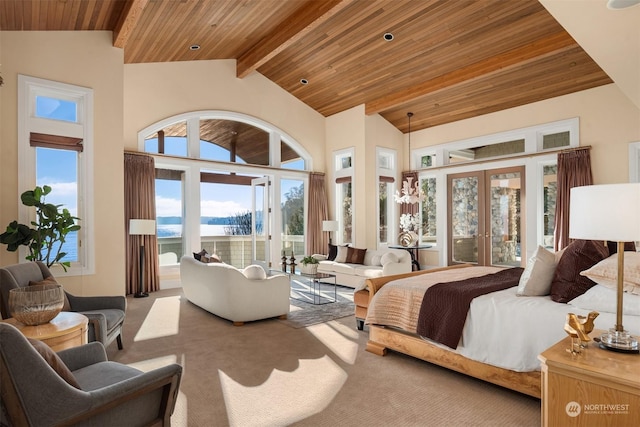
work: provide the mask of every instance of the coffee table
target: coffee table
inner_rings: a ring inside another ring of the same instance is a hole
[[[309,274],[298,272],[294,273],[284,272],[280,270],[270,269],[268,273],[270,275],[285,274],[289,276],[291,288],[291,298],[311,304],[318,305],[337,302],[337,290],[336,275],[327,273],[321,273]],[[322,284],[328,285],[329,287],[333,286],[333,292],[321,291]]]

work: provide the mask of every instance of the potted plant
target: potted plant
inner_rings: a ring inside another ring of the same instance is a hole
[[[316,274],[319,262],[317,259],[312,256],[309,255],[302,258],[301,262],[302,266],[301,268],[301,272],[305,274]]]
[[[7,251],[15,252],[22,245],[27,246],[29,253],[25,259],[32,261],[41,261],[49,267],[55,264],[60,264],[65,271],[70,266],[70,262],[61,260],[67,253],[61,251],[67,234],[74,231],[78,231],[81,227],[74,222],[79,219],[71,215],[67,208],[45,202],[45,198],[52,190],[50,186],[45,185],[42,187],[36,186],[34,190],[25,191],[21,196],[22,204],[29,207],[33,206],[36,210],[36,220],[27,225],[12,221],[7,227],[5,232],[0,235],[0,243],[7,245]]]

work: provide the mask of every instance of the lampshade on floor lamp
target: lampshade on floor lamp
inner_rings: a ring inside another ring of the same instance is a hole
[[[156,224],[155,220],[141,219],[130,219],[129,228],[129,234],[142,236],[149,235],[156,235]],[[144,269],[145,265],[144,256],[144,238],[140,237],[139,270],[139,287],[138,292],[133,295],[136,298],[148,297],[148,293],[144,289]]]
[[[633,353],[639,353],[638,341],[625,330],[622,323],[624,284],[624,243],[640,240],[640,183],[627,183],[623,184],[595,185],[571,188],[570,200],[569,234],[571,238],[591,240],[617,241],[617,294],[616,325],[600,337],[600,346],[609,350]]]
[[[338,231],[338,227],[339,225],[338,221],[332,220],[324,220],[322,223],[322,230],[328,232],[329,232],[329,244],[333,243],[332,242],[331,235],[332,230],[333,232]]]

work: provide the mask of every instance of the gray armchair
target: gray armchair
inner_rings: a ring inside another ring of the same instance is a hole
[[[78,312],[88,317],[89,321],[88,330],[88,342],[99,341],[106,347],[116,339],[119,350],[123,348],[121,333],[125,318],[126,306],[126,298],[122,296],[94,296],[80,297],[72,295],[65,291],[69,304],[68,311]],[[10,313],[8,307],[8,296],[11,289],[28,286],[30,282],[39,282],[52,275],[50,271],[44,263],[38,261],[11,265],[0,268],[0,312],[3,319],[10,318]]]
[[[46,350],[40,353],[14,326],[0,322],[0,368],[3,414],[7,419],[1,422],[17,426],[48,426],[67,425],[90,426],[127,426],[170,425],[170,417],[173,412],[181,378],[182,367],[176,363],[147,372],[143,372],[123,364],[108,361],[104,347],[101,343],[95,342],[54,353],[43,344]]]

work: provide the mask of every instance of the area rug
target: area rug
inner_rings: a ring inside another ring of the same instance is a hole
[[[322,298],[310,296],[308,286],[292,283],[290,306],[290,310],[287,319],[278,320],[293,328],[302,328],[316,324],[353,315],[355,308],[353,301],[353,289],[345,287],[338,286],[335,293],[337,302],[326,302],[334,299],[334,289],[333,285],[321,284],[319,292]],[[323,302],[323,304],[311,304],[312,300]]]

